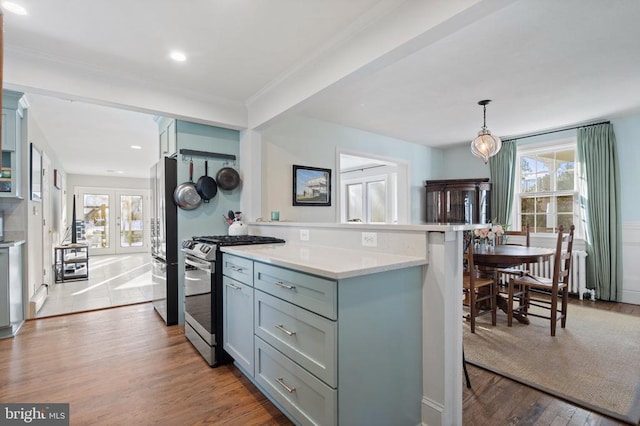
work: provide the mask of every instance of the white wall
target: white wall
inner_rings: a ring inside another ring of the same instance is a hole
[[[338,172],[337,151],[341,149],[409,163],[410,207],[410,222],[415,223],[424,221],[424,180],[433,177],[435,172],[434,159],[438,158],[433,149],[420,145],[302,116],[295,116],[287,119],[262,132],[263,152],[262,177],[262,217],[267,221],[272,210],[280,211],[280,220],[287,220],[299,222],[338,222],[336,176]],[[293,164],[313,167],[328,168],[332,170],[332,202],[330,207],[301,207],[292,205],[292,168]]]
[[[68,174],[66,184],[67,189],[66,196],[67,210],[67,217],[64,218],[65,224],[70,224],[72,213],[71,208],[73,200],[73,196],[76,187],[90,187],[103,188],[126,189],[150,189],[150,179],[117,177]]]

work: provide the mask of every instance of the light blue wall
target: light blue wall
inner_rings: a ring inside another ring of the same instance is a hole
[[[338,222],[335,198],[336,194],[335,187],[332,192],[332,207],[293,207],[291,199],[292,173],[292,164],[333,169],[332,186],[336,183],[335,174],[337,170],[336,157],[337,150],[346,150],[376,157],[387,157],[409,163],[410,199],[410,220],[413,224],[424,220],[424,180],[432,178],[438,171],[441,155],[437,150],[416,144],[302,116],[288,118],[263,131],[262,138],[264,144],[263,189],[262,187],[263,201],[262,211],[279,210],[283,219],[304,222]]]
[[[222,216],[229,210],[239,210],[241,188],[231,191],[224,191],[219,189],[216,195],[209,203],[205,203],[193,210],[178,210],[179,223],[178,232],[179,241],[190,238],[195,235],[227,235],[228,227]],[[239,159],[239,131],[177,120],[177,148],[234,155]],[[192,157],[194,166],[193,181],[197,182],[198,178],[205,174],[204,161],[208,160],[208,173],[212,178],[226,164],[224,159],[195,156]],[[177,159],[177,166],[178,184],[189,180],[189,161],[191,157],[178,154]]]
[[[442,159],[440,167],[440,173],[433,179],[456,179],[479,178],[488,178],[490,174],[489,166],[484,164],[482,160],[472,154],[470,150],[470,143],[465,143],[442,150]]]
[[[622,222],[635,222],[640,221],[640,197],[638,193],[638,184],[640,181],[640,168],[638,161],[640,158],[640,114],[637,114],[611,120],[613,125],[617,143],[618,158],[620,167],[621,187],[621,218]]]

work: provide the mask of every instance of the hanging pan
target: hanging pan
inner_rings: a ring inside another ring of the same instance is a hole
[[[198,180],[196,184],[196,189],[198,193],[201,197],[204,203],[208,203],[216,195],[218,190],[218,186],[216,182],[212,177],[208,176],[208,161],[205,161],[205,175],[201,176]]]
[[[202,199],[198,192],[194,183],[193,182],[193,162],[191,159],[189,166],[189,181],[182,183],[176,187],[173,194],[175,203],[181,208],[185,210],[192,210],[198,207],[202,203]]]
[[[225,166],[217,172],[215,181],[216,179],[218,187],[224,190],[232,190],[238,187],[241,182],[239,174],[233,167]]]

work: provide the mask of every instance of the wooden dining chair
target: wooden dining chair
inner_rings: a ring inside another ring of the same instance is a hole
[[[520,265],[506,268],[500,268],[496,270],[496,274],[498,290],[507,286],[508,282],[504,280],[505,276],[521,276],[527,272],[527,264]],[[502,244],[523,246],[530,247],[530,227],[526,222],[520,231],[513,230],[511,231],[505,231],[504,236],[508,237],[510,236],[524,237],[524,244],[509,242],[507,237],[506,242],[501,242]]]
[[[568,282],[572,256],[573,239],[575,227],[571,225],[569,233],[563,237],[563,226],[559,226],[554,260],[553,275],[551,279],[543,277],[534,276],[527,272],[521,276],[514,277],[509,280],[508,293],[508,326],[512,326],[513,315],[517,312],[525,316],[531,316],[549,319],[551,323],[550,326],[551,336],[555,336],[557,321],[561,320],[561,327],[565,329],[567,316]],[[533,306],[550,311],[548,315],[529,310]],[[517,299],[519,306],[513,307]],[[561,305],[561,309],[557,309],[559,300]]]
[[[473,242],[470,235],[464,239],[463,262],[463,290],[465,294],[465,302],[462,302],[469,308],[468,318],[470,325],[471,332],[475,334],[476,319],[478,316],[490,313],[492,316],[492,325],[496,326],[497,318],[496,282],[495,276],[489,277],[482,277],[474,263],[473,254]],[[478,291],[481,289],[485,291]]]
[[[519,245],[523,245],[529,247],[530,245],[530,229],[529,224],[525,223],[520,231],[513,230],[505,231],[502,239],[501,239],[501,243],[504,244]],[[520,243],[516,243],[510,242],[508,237],[512,236],[519,237],[524,237],[524,244]],[[502,241],[507,241],[503,243]]]

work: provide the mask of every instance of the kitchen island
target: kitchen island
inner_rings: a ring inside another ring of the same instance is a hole
[[[349,249],[288,243],[277,245],[223,247],[223,269],[225,326],[224,346],[245,374],[284,412],[298,424],[347,425],[365,424],[370,425],[414,425],[420,423],[422,379],[421,315],[422,267],[427,260],[420,257],[368,252]]]
[[[321,382],[336,394],[335,417],[325,417],[327,424],[401,424],[462,424],[462,266],[461,259],[463,230],[481,229],[482,225],[437,224],[397,225],[263,223],[250,223],[250,233],[284,238],[288,243],[279,247],[230,247],[224,250],[229,255],[253,262],[255,282],[255,316],[272,308],[269,304],[282,305],[272,309],[290,312],[318,312],[283,298],[282,293],[263,295],[266,284],[291,288],[291,276],[261,271],[264,267],[329,280],[335,283],[337,307],[334,320],[326,311],[319,316],[336,323],[338,348],[336,358],[338,385],[332,388],[330,379]],[[283,343],[266,342],[260,336],[261,322],[255,317],[255,357],[261,354],[283,356],[292,368],[302,368],[302,373],[311,373],[301,361],[286,356],[286,351],[274,349]],[[409,389],[402,397],[409,402],[402,408],[391,401],[389,406],[377,411],[377,404],[387,398],[393,399],[400,389]],[[376,338],[358,340],[347,332],[352,327],[373,331]],[[363,311],[360,323],[349,318],[347,305],[352,302]],[[413,334],[418,346],[404,341],[389,341],[386,336],[397,336],[405,333]],[[345,408],[350,406],[347,412],[371,412],[371,417],[345,418]],[[262,373],[258,358],[255,365],[255,380],[264,392],[266,387],[257,380]],[[393,371],[386,385],[376,380],[379,373]],[[387,417],[381,411],[402,411],[406,417]],[[412,363],[410,354],[418,352],[421,359],[420,366]],[[375,321],[380,313],[389,314],[380,323]],[[415,387],[413,380],[417,375],[421,384]],[[274,386],[267,394],[280,391]],[[316,379],[325,373],[310,374]],[[279,383],[285,394],[292,394]],[[393,305],[399,293],[401,301]],[[360,383],[353,377],[364,377]],[[276,400],[277,404],[283,409],[282,401]],[[398,353],[408,358],[397,358]],[[260,274],[270,278],[261,279]]]

